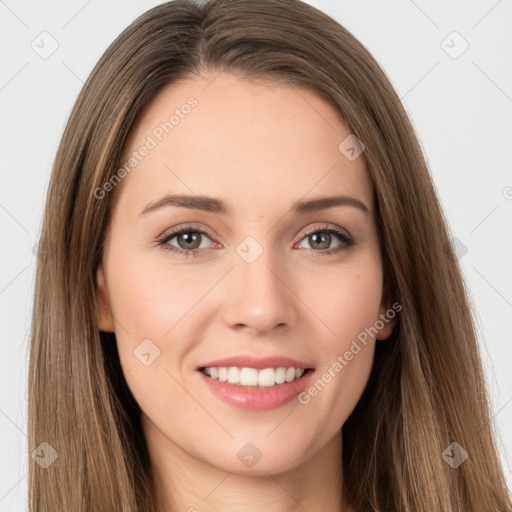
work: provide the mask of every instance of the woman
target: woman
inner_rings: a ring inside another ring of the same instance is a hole
[[[464,287],[435,192],[415,134],[393,88],[373,58],[350,33],[329,17],[303,2],[283,0],[215,0],[201,4],[178,0],[151,9],[128,27],[105,52],[80,93],[58,150],[49,189],[42,236],[48,257],[40,259],[37,274],[30,367],[29,425],[31,450],[42,445],[44,465],[31,458],[29,485],[31,510],[123,511],[216,510],[469,511],[512,510],[492,435],[489,409],[473,324]]]

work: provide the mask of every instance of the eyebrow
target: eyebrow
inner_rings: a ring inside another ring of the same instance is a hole
[[[212,197],[197,195],[169,194],[154,202],[147,204],[142,211],[140,216],[144,216],[152,212],[171,206],[194,209],[219,214],[232,216],[232,209],[223,201]],[[291,213],[305,214],[339,206],[348,206],[356,208],[362,211],[366,214],[370,213],[369,208],[361,201],[354,197],[343,195],[332,196],[304,201],[296,201],[292,204]]]

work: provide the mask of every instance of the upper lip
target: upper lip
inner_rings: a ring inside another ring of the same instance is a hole
[[[208,362],[201,365],[197,368],[198,370],[209,367],[248,367],[258,369],[285,367],[303,368],[302,369],[314,368],[313,366],[307,363],[291,358],[283,356],[279,356],[257,357],[249,355],[236,355],[238,356],[229,357]]]

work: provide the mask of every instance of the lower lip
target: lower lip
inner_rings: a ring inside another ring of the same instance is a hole
[[[273,387],[267,389],[263,388],[240,386],[226,382],[221,382],[206,375],[199,370],[199,373],[211,392],[225,402],[240,409],[253,410],[270,410],[281,406],[292,400],[306,388],[314,371],[310,370],[300,378],[289,383],[279,384]]]

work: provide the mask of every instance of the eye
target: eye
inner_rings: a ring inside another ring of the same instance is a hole
[[[206,238],[211,240],[209,233],[202,229],[191,226],[180,226],[164,234],[158,241],[158,245],[168,251],[188,257],[189,256],[195,257],[201,255],[212,243],[208,244],[204,239]],[[349,233],[336,226],[326,225],[306,232],[301,241],[306,239],[310,247],[305,248],[313,251],[311,255],[318,256],[327,256],[339,253],[348,249],[357,243]],[[336,241],[340,242],[335,248],[330,248],[332,243]]]
[[[341,252],[355,245],[355,239],[349,234],[337,226],[324,225],[321,229],[317,228],[307,232],[301,241],[306,239],[310,249],[314,250],[314,255],[317,256],[330,255]],[[329,249],[331,247],[331,243],[336,241],[340,242],[336,247]]]
[[[204,245],[203,242],[205,237],[210,238],[208,233],[202,229],[184,226],[180,226],[175,229],[163,235],[158,241],[158,245],[166,250],[187,256],[192,256],[194,257],[200,255],[203,249],[208,248],[209,244]],[[176,245],[169,243],[175,239]]]

